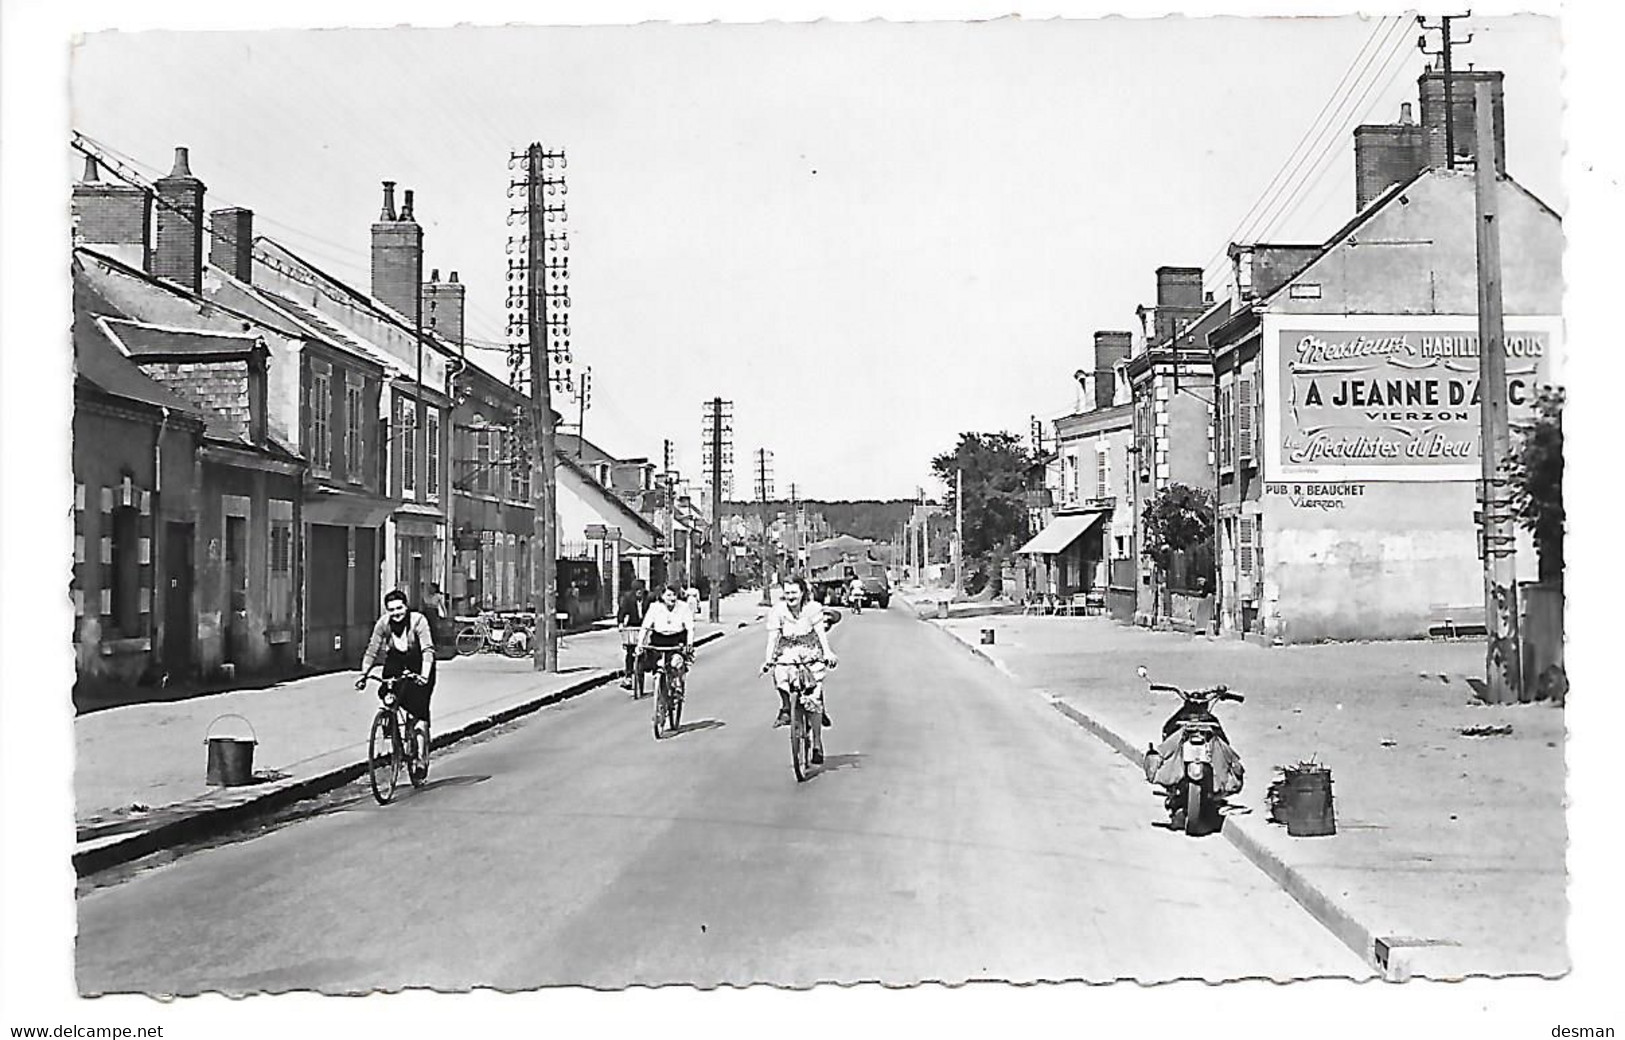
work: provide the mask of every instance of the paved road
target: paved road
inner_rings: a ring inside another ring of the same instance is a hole
[[[361,991],[375,988],[638,984],[857,981],[1234,978],[1364,974],[1363,964],[1218,837],[1194,840],[1155,827],[1160,808],[1137,771],[1031,694],[1022,692],[899,608],[849,617],[833,633],[842,663],[830,682],[826,770],[804,785],[793,780],[785,731],[769,728],[777,700],[760,677],[760,629],[738,632],[700,652],[682,734],[656,744],[646,707],[611,687],[542,712],[496,738],[439,756],[431,787],[381,809],[358,791],[331,810],[241,842],[199,851],[80,897],[77,966],[81,992]]]

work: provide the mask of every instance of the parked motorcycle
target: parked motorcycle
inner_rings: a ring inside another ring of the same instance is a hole
[[[1220,801],[1241,791],[1244,774],[1239,756],[1235,753],[1211,707],[1220,701],[1244,702],[1244,696],[1230,692],[1225,685],[1188,691],[1169,685],[1151,682],[1143,665],[1136,670],[1152,692],[1174,692],[1184,702],[1163,727],[1163,745],[1148,747],[1144,766],[1148,781],[1161,788],[1172,828],[1193,836],[1202,832],[1203,827],[1216,817]]]

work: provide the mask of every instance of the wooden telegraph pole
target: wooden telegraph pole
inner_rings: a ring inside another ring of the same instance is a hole
[[[1481,400],[1481,545],[1484,568],[1485,610],[1487,636],[1486,699],[1490,704],[1523,700],[1520,638],[1516,584],[1514,516],[1510,498],[1510,482],[1502,467],[1510,449],[1498,211],[1500,173],[1497,166],[1491,84],[1480,82],[1475,87],[1475,194],[1478,289],[1479,377]]]
[[[709,456],[711,489],[711,533],[709,607],[710,621],[720,622],[720,589],[724,575],[722,497],[726,456],[724,445],[726,403],[719,397],[712,399],[707,408]]]
[[[531,456],[534,509],[532,547],[533,605],[537,635],[533,653],[533,667],[539,671],[558,671],[556,601],[557,534],[556,528],[556,450],[551,393],[547,276],[548,272],[546,218],[549,214],[544,191],[543,163],[563,165],[563,153],[545,153],[541,144],[533,143],[527,151],[526,171],[528,223],[528,328],[532,416],[532,428],[538,432],[538,449]],[[562,212],[562,203],[552,212]]]

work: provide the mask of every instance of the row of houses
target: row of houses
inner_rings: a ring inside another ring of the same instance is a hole
[[[186,148],[178,148],[171,173],[149,184],[87,158],[82,180],[73,186],[73,343],[76,371],[73,427],[75,644],[81,678],[121,682],[354,664],[389,588],[425,604],[438,592],[448,614],[528,609],[534,523],[528,396],[469,360],[464,333],[465,288],[456,275],[424,277],[424,237],[410,189],[397,206],[393,182],[384,182],[381,211],[370,227],[371,285],[365,290],[346,284],[287,247],[255,232],[252,210],[208,209]],[[557,468],[560,609],[579,625],[612,611],[615,589],[635,578],[687,577],[705,522],[644,460],[617,460],[579,438],[560,437]]]
[[[1410,637],[1483,625],[1483,583],[1476,510],[1480,474],[1473,105],[1475,83],[1489,83],[1498,115],[1502,108],[1503,73],[1485,70],[1454,73],[1456,162],[1447,162],[1443,73],[1430,69],[1419,80],[1421,123],[1405,104],[1397,124],[1360,126],[1355,132],[1356,201],[1354,216],[1319,243],[1230,243],[1230,278],[1221,300],[1203,289],[1203,268],[1170,265],[1156,269],[1155,302],[1137,308],[1129,330],[1095,332],[1090,359],[1076,373],[1078,408],[1053,422],[1054,441],[1029,474],[1031,537],[1022,578],[1029,594],[1082,595],[1126,622],[1181,627],[1280,642]],[[1560,382],[1563,236],[1559,214],[1508,175],[1497,179],[1509,399],[1514,422],[1527,414],[1538,386]],[[1182,554],[1161,568],[1143,553],[1145,513],[1176,485],[1203,490],[1216,508],[1216,536],[1208,551]],[[1535,578],[1535,558],[1526,541],[1518,555],[1522,577]],[[1504,171],[1504,131],[1496,121],[1495,162]]]

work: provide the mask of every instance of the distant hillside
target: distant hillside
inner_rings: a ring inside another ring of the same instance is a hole
[[[809,515],[818,514],[827,523],[830,536],[844,534],[881,543],[890,543],[897,535],[898,525],[906,522],[915,504],[914,500],[880,500],[835,501],[804,500],[800,504]],[[731,513],[748,513],[761,507],[755,503],[730,503],[724,510]],[[789,510],[788,500],[776,500],[769,503],[769,509],[775,513]]]

